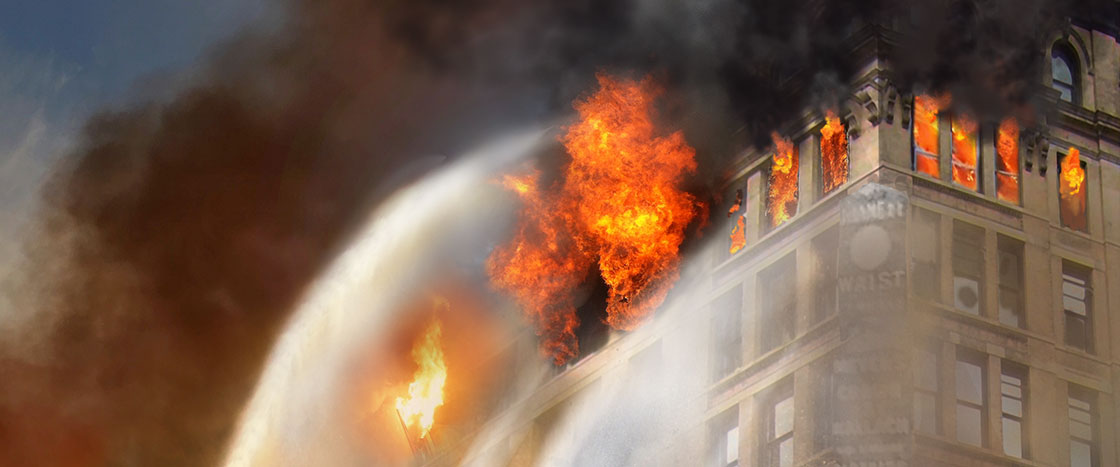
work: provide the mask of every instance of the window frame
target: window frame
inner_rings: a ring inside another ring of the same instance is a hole
[[[1029,378],[1029,370],[1025,366],[1006,360],[1002,360],[1000,375],[1000,400],[1002,444],[1001,449],[1005,455],[1022,459],[1030,459],[1029,439],[1030,427],[1029,405],[1030,401],[1029,391],[1030,387]],[[1019,456],[1008,452],[1008,436],[1006,428],[1008,420],[1017,423],[1019,427]],[[1008,399],[1017,400],[1019,405],[1019,414],[1017,415],[1008,411]],[[1016,387],[1009,379],[1019,380]],[[1015,396],[1013,388],[1018,388],[1019,395]]]
[[[956,441],[983,448],[989,447],[990,442],[988,431],[988,409],[990,402],[988,395],[989,382],[987,372],[988,365],[986,355],[958,347],[954,369],[955,380],[954,397],[956,432]],[[962,364],[974,366],[978,369],[980,378],[978,391],[980,398],[979,402],[972,401],[967,399],[962,399],[962,382],[960,376]],[[980,437],[978,444],[974,444],[967,440],[962,439],[962,432],[960,428],[962,423],[961,411],[962,407],[979,412],[980,425],[977,429]]]
[[[1051,46],[1050,57],[1050,68],[1051,88],[1060,92],[1059,100],[1076,105],[1081,105],[1081,87],[1080,70],[1081,66],[1076,53],[1070,45],[1064,41],[1060,41]],[[1055,63],[1060,60],[1064,64],[1066,69],[1070,75],[1070,82],[1066,82],[1058,81],[1056,76]],[[1064,91],[1068,91],[1071,97],[1068,100],[1063,98]]]
[[[1063,344],[1068,347],[1080,350],[1091,354],[1095,352],[1094,339],[1093,298],[1092,281],[1093,269],[1063,258],[1061,272],[1062,276],[1061,291],[1063,315]],[[1084,345],[1071,341],[1071,320],[1080,320]],[[1079,313],[1075,310],[1071,310],[1066,305],[1066,297],[1084,304],[1085,314]],[[1080,299],[1067,293],[1066,288],[1067,282],[1073,286],[1082,288],[1084,297]],[[1073,281],[1081,282],[1080,284]]]
[[[758,418],[764,424],[758,431],[760,436],[759,451],[759,467],[782,467],[781,460],[782,446],[787,440],[789,444],[790,467],[794,466],[794,439],[796,431],[796,403],[792,381],[788,378],[770,388],[761,396],[759,408],[762,416]],[[787,401],[790,405],[790,424],[788,432],[777,433],[777,413],[778,405]]]
[[[997,297],[998,319],[1000,323],[1020,329],[1027,329],[1026,299],[1025,288],[1025,243],[1021,240],[997,233]],[[1014,283],[1008,283],[1004,269],[1004,256],[1014,257],[1018,272]],[[1016,322],[1012,324],[1005,319],[1004,314],[1005,294],[1016,297],[1017,303],[1017,309],[1012,311]]]
[[[1067,402],[1067,407],[1069,414],[1068,419],[1070,427],[1069,435],[1070,451],[1070,467],[1082,467],[1073,463],[1073,445],[1076,441],[1089,445],[1090,462],[1088,467],[1097,467],[1101,465],[1100,459],[1101,455],[1099,442],[1100,438],[1099,428],[1100,420],[1097,394],[1093,391],[1070,383],[1068,387]],[[1072,428],[1075,423],[1086,424],[1072,418],[1075,411],[1083,412],[1087,415],[1090,438],[1086,439],[1075,434]],[[1086,407],[1075,407],[1074,400]]]
[[[775,282],[785,281],[788,288],[788,301],[781,303],[776,301],[783,298],[780,293],[763,293],[755,294],[758,298],[759,323],[777,324],[781,326],[757,326],[760,355],[783,346],[796,338],[797,306],[797,270],[796,251],[791,251],[757,273],[756,278],[756,290],[775,291]]]

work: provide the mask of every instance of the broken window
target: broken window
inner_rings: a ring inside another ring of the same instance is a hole
[[[790,253],[759,273],[757,287],[760,303],[759,342],[763,353],[773,349],[793,339],[795,331],[796,289],[796,264],[794,254]]]
[[[1081,161],[1079,151],[1071,147],[1066,155],[1059,155],[1061,172],[1059,180],[1060,208],[1060,213],[1062,225],[1070,229],[1087,232],[1087,202],[1085,178],[1085,163]]]
[[[1004,454],[1018,458],[1026,458],[1027,454],[1026,447],[1027,438],[1026,434],[1027,418],[1026,412],[1027,378],[1027,372],[1025,368],[1004,359],[1001,363],[1001,429]]]
[[[976,120],[970,116],[959,114],[953,114],[951,120],[952,144],[952,182],[974,191],[979,191],[978,164],[979,149],[978,144],[978,126]]]
[[[914,389],[913,426],[916,431],[932,434],[940,433],[938,393],[939,389],[938,366],[937,352],[930,349],[918,349],[915,356],[916,360],[913,374],[914,380]]]
[[[984,356],[958,350],[958,358],[956,364],[956,435],[958,441],[977,446],[984,446],[986,442],[986,416],[987,410],[985,362]]]
[[[954,220],[952,254],[954,301],[956,309],[976,315],[982,315],[982,292],[984,261],[984,230],[977,226],[963,222]]]
[[[999,310],[999,319],[1001,323],[1020,328],[1025,328],[1023,278],[1023,255],[1024,247],[1023,242],[1000,234],[997,239],[999,286],[998,304]]]
[[[1019,205],[1020,199],[1020,173],[1019,152],[1019,126],[1016,118],[1010,117],[1003,120],[997,129],[996,140],[997,163],[996,172],[996,186],[998,198],[1003,201]]]
[[[911,268],[912,288],[915,295],[933,301],[940,301],[940,297],[939,234],[940,215],[936,213],[922,208],[913,208],[911,244]]]
[[[712,381],[716,381],[728,375],[742,364],[742,335],[741,326],[742,304],[742,290],[740,286],[736,287],[720,296],[713,304],[711,328],[712,344],[710,351],[710,373]]]
[[[816,323],[837,311],[837,270],[839,243],[838,228],[833,226],[812,240],[812,247],[814,266],[813,272],[814,302],[813,318]]]
[[[924,94],[914,97],[912,134],[913,142],[914,170],[938,178],[940,173],[939,160],[939,113],[942,107],[942,100]]]
[[[1090,269],[1080,266],[1068,261],[1063,261],[1063,267],[1062,300],[1064,313],[1065,331],[1065,345],[1092,353],[1092,322]]]
[[[825,119],[826,123],[821,130],[821,140],[820,144],[821,152],[822,193],[827,194],[847,182],[849,175],[849,167],[848,140],[844,125],[832,111],[828,111]]]
[[[729,209],[727,215],[731,220],[732,230],[730,234],[730,240],[729,253],[733,255],[739,251],[746,245],[745,226],[745,217],[746,213],[744,192],[741,187],[735,191],[733,203]]]
[[[710,423],[709,428],[710,446],[709,457],[712,461],[708,464],[717,467],[737,467],[739,463],[739,433],[738,406],[734,406],[715,417]]]
[[[775,147],[771,160],[768,182],[768,214],[771,228],[777,227],[796,215],[798,206],[798,183],[799,161],[797,147],[787,138],[782,138],[775,132],[772,137]]]
[[[1080,103],[1080,91],[1078,83],[1079,69],[1073,53],[1069,46],[1064,44],[1056,44],[1052,50],[1051,57],[1051,87],[1060,93],[1060,100],[1073,103]]]
[[[1099,467],[1099,449],[1097,442],[1096,396],[1092,391],[1071,384],[1069,388],[1068,405],[1070,441],[1070,467]]]
[[[764,425],[760,431],[762,435],[762,457],[760,465],[767,467],[793,467],[793,442],[795,418],[793,386],[789,380],[779,384],[764,394],[760,406],[763,415]]]

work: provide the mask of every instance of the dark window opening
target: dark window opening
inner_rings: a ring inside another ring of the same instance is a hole
[[[796,312],[796,265],[794,253],[790,253],[759,273],[757,287],[760,304],[759,340],[761,354],[792,340],[795,334]]]
[[[938,369],[938,355],[935,349],[918,349],[915,355],[915,366],[913,371],[914,387],[913,427],[916,431],[931,434],[940,434],[939,384]]]
[[[837,311],[837,303],[838,257],[839,241],[838,228],[834,226],[812,239],[813,265],[814,308],[813,313],[814,323],[823,320]]]
[[[742,289],[738,286],[718,297],[713,303],[711,328],[712,344],[710,351],[710,376],[712,381],[716,381],[730,374],[742,364],[742,334],[741,327],[742,305]]]
[[[791,381],[784,381],[762,395],[760,407],[762,416],[763,425],[759,431],[761,435],[760,465],[766,467],[793,467],[793,445],[795,417],[793,386]]]
[[[739,433],[738,406],[734,406],[714,418],[709,424],[709,465],[717,467],[737,467],[739,463]]]
[[[1079,81],[1080,71],[1074,54],[1068,45],[1060,44],[1053,47],[1051,55],[1051,76],[1052,80],[1051,87],[1060,93],[1060,100],[1076,104],[1080,102],[1080,91]]]
[[[997,239],[998,257],[999,291],[998,302],[1000,322],[1007,325],[1026,329],[1023,281],[1023,266],[1024,244],[1020,241],[1000,234]]]
[[[1093,352],[1091,299],[1092,295],[1091,282],[1091,270],[1087,268],[1068,261],[1063,261],[1062,276],[1062,300],[1065,328],[1065,345],[1088,352]]]
[[[976,354],[958,349],[958,354],[955,377],[956,381],[956,434],[957,440],[969,444],[982,447],[987,444],[987,398],[986,363],[984,355]]]
[[[982,293],[984,261],[984,230],[974,225],[959,221],[954,221],[953,228],[952,261],[953,275],[954,305],[956,309],[976,315],[981,315],[983,307]]]
[[[937,213],[921,208],[914,208],[913,215],[911,242],[911,282],[914,295],[933,301],[940,302],[940,289],[941,285],[939,259],[939,227],[940,217]]]

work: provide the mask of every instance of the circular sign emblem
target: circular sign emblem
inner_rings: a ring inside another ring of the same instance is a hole
[[[888,232],[878,225],[864,225],[853,236],[850,243],[849,253],[852,260],[859,268],[868,271],[874,270],[884,263],[891,251],[891,240]]]

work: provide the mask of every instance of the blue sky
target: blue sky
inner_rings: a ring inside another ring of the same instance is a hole
[[[136,84],[152,76],[173,77],[187,75],[210,49],[246,26],[265,27],[276,24],[281,15],[277,0],[0,0],[0,286],[19,261],[19,239],[29,234],[41,183],[61,155],[65,154],[83,120],[99,109],[124,106]],[[0,309],[5,308],[5,291],[0,288]]]

